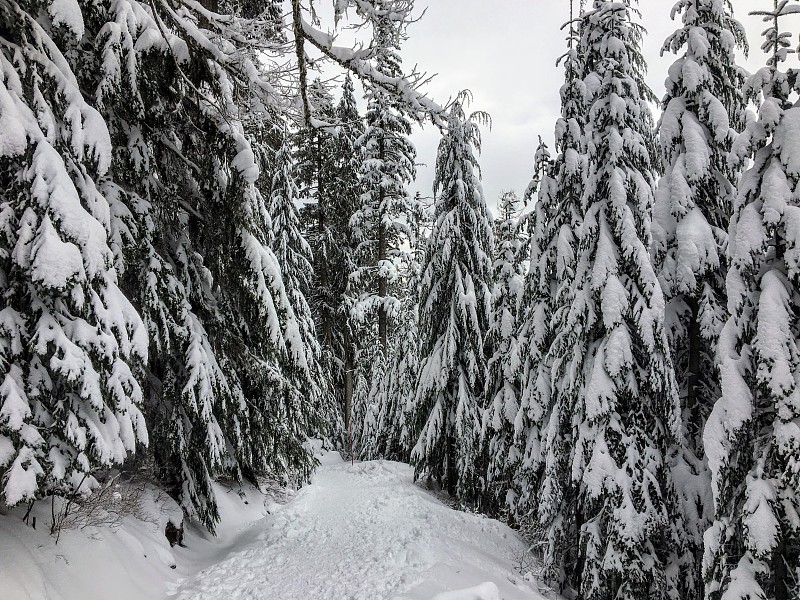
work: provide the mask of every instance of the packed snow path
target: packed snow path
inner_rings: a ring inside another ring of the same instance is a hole
[[[244,548],[186,581],[171,595],[181,600],[383,600],[429,600],[438,596],[437,600],[538,600],[543,598],[513,570],[514,556],[525,548],[512,530],[497,521],[452,510],[412,483],[412,468],[400,463],[377,461],[351,465],[347,462],[320,466],[311,484],[302,489],[289,504],[279,507],[263,521],[263,531]]]

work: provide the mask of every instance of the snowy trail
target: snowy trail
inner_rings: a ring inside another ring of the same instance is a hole
[[[405,464],[377,461],[351,465],[346,463],[330,464],[320,467],[311,484],[301,490],[290,503],[281,507],[263,521],[263,531],[246,547],[185,582],[171,596],[180,600],[237,600],[264,599],[287,600],[429,600],[442,592],[472,588],[461,593],[442,595],[451,600],[538,600],[543,598],[512,571],[513,554],[523,547],[511,529],[496,521],[452,510],[412,483],[412,469]]]

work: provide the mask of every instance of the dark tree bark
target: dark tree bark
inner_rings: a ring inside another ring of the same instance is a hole
[[[345,327],[344,338],[344,412],[345,430],[349,432],[351,427],[352,400],[354,391],[353,372],[355,367],[354,362],[352,343],[350,336],[349,327]]]
[[[786,545],[782,542],[776,549],[773,554],[772,561],[772,568],[774,587],[774,596],[775,600],[789,600],[789,576],[787,572],[785,556],[784,555]]]
[[[698,319],[699,307],[696,300],[690,298],[689,303],[691,313],[688,330],[687,384],[687,406],[692,412],[692,414],[698,414],[697,407],[699,392],[701,364],[701,358],[702,342],[700,324]]]
[[[386,276],[380,275],[378,281],[378,294],[381,300],[378,313],[378,332],[381,350],[384,360],[388,355],[388,315],[385,304],[385,301],[388,294],[388,282]],[[377,261],[380,266],[382,261],[387,259],[388,251],[388,234],[384,221],[385,213],[383,207],[386,197],[386,192],[381,185],[379,193],[379,200],[381,209],[379,212],[378,235],[378,244]],[[380,139],[379,154],[382,165],[385,160],[385,153],[384,140]]]

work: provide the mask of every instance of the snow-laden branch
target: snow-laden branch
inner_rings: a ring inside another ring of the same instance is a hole
[[[382,73],[366,59],[371,55],[371,50],[366,48],[353,48],[334,45],[335,36],[321,31],[313,26],[299,15],[294,16],[299,19],[299,27],[294,28],[296,32],[302,32],[303,37],[327,57],[365,81],[397,96],[405,105],[405,110],[420,122],[428,119],[439,128],[445,128],[447,123],[446,109],[423,93],[418,88],[429,80],[424,75],[415,71],[403,76],[393,77]]]

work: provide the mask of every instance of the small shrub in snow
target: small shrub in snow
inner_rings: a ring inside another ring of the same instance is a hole
[[[121,481],[121,475],[117,474],[84,495],[76,493],[63,497],[52,496],[50,500],[51,506],[51,518],[50,533],[55,536],[57,544],[63,529],[84,529],[90,527],[106,527],[112,529],[118,528],[125,517],[129,516],[144,521],[153,521],[153,517],[145,511],[144,496],[146,492],[147,482]]]

